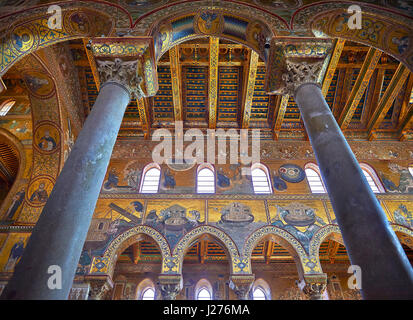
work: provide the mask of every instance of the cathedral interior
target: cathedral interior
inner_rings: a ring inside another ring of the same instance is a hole
[[[393,0],[347,1],[279,0],[184,1],[180,0],[98,1],[0,0],[0,289],[1,299],[133,300],[318,300],[413,299],[413,2]],[[362,11],[348,9],[353,4]]]

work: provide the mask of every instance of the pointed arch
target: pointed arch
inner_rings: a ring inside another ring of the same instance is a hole
[[[264,279],[260,278],[256,279],[253,285],[251,291],[253,301],[254,300],[270,300],[272,299],[270,286],[268,284]]]
[[[136,242],[141,240],[142,235],[146,235],[153,239],[158,246],[160,250],[162,257],[162,270],[168,269],[165,265],[167,260],[171,255],[171,251],[168,243],[164,236],[154,229],[148,226],[141,225],[130,229],[122,233],[115,238],[111,242],[105,251],[102,258],[97,259],[99,264],[103,262],[107,265],[97,269],[103,270],[103,273],[113,275],[114,268],[116,264],[119,254],[132,244]],[[92,262],[92,271],[93,269],[93,265],[96,262]]]
[[[204,226],[200,226],[193,229],[182,237],[176,245],[173,250],[173,256],[177,259],[178,269],[178,273],[182,273],[183,262],[184,258],[186,252],[197,239],[203,235],[206,234],[210,235],[217,239],[223,246],[223,247],[227,252],[229,256],[229,262],[231,270],[231,274],[237,271],[235,266],[241,262],[241,260],[238,249],[234,241],[224,231],[212,226]]]
[[[8,215],[14,214],[6,209],[12,209],[9,206],[12,199],[16,194],[20,190],[27,193],[26,187],[22,186],[21,180],[23,179],[27,164],[26,159],[26,155],[24,149],[24,147],[17,137],[7,130],[3,128],[0,128],[0,141],[2,140],[10,146],[16,154],[18,159],[18,166],[16,175],[6,197],[3,201],[0,207],[0,217],[4,219],[3,212],[7,218]]]
[[[156,300],[156,290],[154,282],[150,278],[146,278],[140,282],[137,287],[136,292],[136,300]]]
[[[243,248],[243,256],[246,260],[248,264],[248,270],[252,270],[251,265],[251,260],[252,252],[259,242],[265,239],[270,239],[278,243],[284,247],[291,255],[296,263],[297,267],[298,274],[301,276],[304,272],[304,261],[307,256],[304,248],[301,244],[293,235],[286,231],[280,228],[273,226],[265,226],[258,229],[248,237],[245,241]]]
[[[211,284],[207,279],[203,278],[199,280],[195,286],[194,291],[194,296],[196,300],[213,300],[213,289]]]

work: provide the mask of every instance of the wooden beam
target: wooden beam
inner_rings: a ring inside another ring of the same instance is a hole
[[[350,93],[351,84],[353,76],[354,70],[352,69],[345,69],[345,72],[342,83],[340,80],[337,86],[336,100],[335,105],[333,111],[333,113],[336,119],[338,119],[341,113],[342,109],[345,105],[348,97]]]
[[[246,130],[249,126],[249,124],[251,113],[251,108],[253,100],[255,85],[256,76],[257,70],[257,66],[259,55],[253,50],[251,50],[249,63],[248,72],[246,75],[247,79],[242,102],[243,100],[242,128]]]
[[[200,244],[199,255],[199,261],[202,265],[204,263],[206,258],[207,252],[207,240],[200,240],[199,246]]]
[[[274,131],[273,129],[274,135],[274,139],[277,140],[278,140],[279,133],[281,129],[282,121],[283,123],[285,113],[288,103],[289,99],[289,95],[283,95],[279,104],[278,112],[277,113],[274,123]]]
[[[337,66],[338,69],[347,68],[354,68],[352,69],[358,68],[362,68],[363,64],[361,63],[339,63]],[[397,69],[398,65],[398,63],[381,63],[376,66],[376,69],[387,69],[385,70],[393,69],[393,70]]]
[[[266,264],[269,264],[271,261],[271,257],[273,250],[274,246],[274,242],[270,240],[268,241],[267,241],[264,249],[264,253],[265,257],[264,258]]]
[[[334,76],[337,65],[339,61],[345,44],[345,40],[343,39],[337,39],[329,64],[325,75],[322,88],[322,92],[324,97],[326,96],[332,80]]]
[[[132,245],[133,261],[136,265],[137,264],[140,258],[140,248],[139,243],[141,242],[137,242]]]
[[[150,133],[150,126],[148,114],[147,109],[148,111],[148,103],[147,98],[143,98],[138,100],[137,101],[138,108],[140,120],[144,134],[144,138],[148,140]]]
[[[413,126],[413,106],[411,105],[409,110],[404,118],[404,120],[400,123],[399,136],[399,140],[402,141],[406,140],[406,133],[411,130],[412,130]]]
[[[1,77],[0,78],[0,93],[3,92],[4,92],[8,89],[7,88],[3,81]]]
[[[182,121],[183,119],[182,101],[181,90],[181,82],[180,84],[181,76],[181,72],[179,62],[179,46],[174,46],[169,50],[170,64],[171,77],[172,91],[174,110],[174,117],[175,121]]]
[[[209,129],[216,129],[217,110],[218,88],[218,72],[219,50],[219,38],[215,37],[210,37],[210,49],[209,54],[210,52],[209,61],[209,93],[208,97],[209,107]]]
[[[82,39],[85,52],[89,62],[92,73],[95,83],[96,87],[99,92],[100,89],[100,85],[99,72],[98,74],[96,63],[92,53],[87,47],[89,39],[88,38],[84,38]]]
[[[361,99],[368,85],[381,56],[381,52],[373,48],[370,48],[365,59],[362,67],[348,99],[344,108],[341,113],[338,123],[342,130],[346,129],[348,126]]]
[[[413,91],[413,73],[410,73],[409,80],[408,80],[405,92],[405,95],[404,95],[402,104],[399,116],[399,123],[401,122],[409,108],[409,104],[412,103]]]
[[[380,124],[387,113],[393,102],[395,98],[398,94],[403,84],[404,84],[409,73],[409,69],[408,69],[401,63],[400,63],[389,84],[372,116],[369,121],[367,128],[368,136],[370,140],[374,139],[374,132]]]
[[[372,114],[377,107],[379,102],[380,97],[380,93],[382,89],[385,75],[385,70],[380,68],[377,72],[377,76],[372,95],[372,99],[369,101],[367,101],[365,113],[366,113],[365,117],[362,117],[363,123],[367,126],[368,119],[370,119]]]

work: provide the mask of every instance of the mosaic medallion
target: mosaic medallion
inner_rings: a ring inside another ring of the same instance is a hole
[[[300,167],[294,164],[283,164],[278,170],[279,173],[281,178],[286,181],[292,183],[296,183],[300,182],[305,179],[305,174],[304,170]]]

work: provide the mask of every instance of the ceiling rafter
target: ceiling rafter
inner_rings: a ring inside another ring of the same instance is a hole
[[[399,140],[402,141],[406,140],[406,133],[413,128],[413,106],[411,105],[409,110],[401,123],[399,131]]]
[[[137,242],[133,244],[132,245],[132,249],[133,261],[136,265],[140,259],[140,248],[139,243],[141,242]]]
[[[365,59],[362,67],[348,99],[343,109],[339,118],[338,123],[342,130],[346,129],[350,123],[357,107],[359,103],[362,98],[365,91],[369,84],[370,80],[379,61],[381,56],[381,52],[373,48],[370,48]]]
[[[406,88],[404,95],[402,104],[399,116],[399,123],[401,122],[409,108],[409,105],[412,97],[413,89],[413,74],[410,74],[409,79],[407,83]]]
[[[218,72],[219,50],[219,38],[215,37],[210,37],[209,64],[209,85],[208,89],[209,95],[208,93],[209,113],[209,129],[216,129],[217,111],[218,89]]]
[[[179,46],[174,46],[169,50],[170,66],[171,77],[172,89],[172,93],[174,109],[174,115],[175,121],[182,121],[183,119],[182,101],[181,88],[181,82],[180,84],[181,76],[181,72],[179,62]]]
[[[330,263],[334,263],[335,262],[335,258],[337,254],[338,250],[340,246],[340,244],[339,243],[335,241],[329,240],[328,248],[327,252]]]
[[[374,89],[370,103],[366,106],[367,108],[365,112],[366,114],[365,119],[363,119],[367,126],[368,121],[376,108],[377,108],[380,98],[380,93],[382,90],[383,85],[385,77],[385,70],[380,68],[377,72],[377,76],[376,81],[374,85]]]
[[[144,138],[148,140],[150,133],[150,120],[148,116],[148,100],[147,98],[143,98],[138,100],[137,101],[138,109],[141,122],[142,129],[144,132]]]
[[[273,131],[274,135],[274,140],[278,140],[282,124],[288,103],[289,99],[289,95],[283,95],[280,100],[279,105],[278,111],[275,118],[274,125],[274,129]]]
[[[271,261],[271,257],[273,252],[274,246],[275,243],[272,241],[270,240],[266,242],[266,246],[264,250],[265,257],[264,258],[266,264],[269,264]]]
[[[324,97],[326,96],[333,78],[339,61],[345,44],[345,40],[343,39],[337,39],[337,41],[334,48],[324,79],[322,89],[322,93]]]
[[[257,71],[257,67],[259,56],[254,50],[250,50],[250,56],[247,74],[245,74],[246,82],[243,99],[242,98],[243,103],[242,126],[240,126],[244,129],[248,128],[251,114],[251,108],[253,100],[254,95],[255,83]]]
[[[199,245],[199,261],[202,265],[205,261],[207,256],[207,251],[208,241],[206,240],[200,240]]]
[[[337,120],[339,117],[343,107],[345,106],[347,99],[350,93],[350,91],[352,80],[354,70],[355,69],[351,68],[345,70],[343,82],[342,83],[340,82],[341,86],[338,87],[339,92],[337,92],[337,94],[339,98],[337,102],[334,107],[333,112]]]
[[[389,84],[386,90],[380,100],[376,109],[375,110],[368,123],[367,129],[368,133],[368,139],[371,140],[375,138],[374,132],[380,124],[384,118],[407,78],[409,71],[402,63],[400,63]]]

